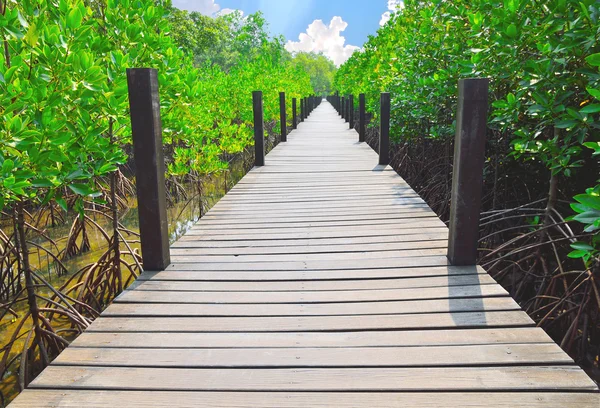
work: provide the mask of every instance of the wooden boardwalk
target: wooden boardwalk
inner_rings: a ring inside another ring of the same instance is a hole
[[[328,103],[323,103],[289,138],[270,153],[265,167],[254,169],[190,231],[172,247],[172,264],[165,272],[147,272],[111,306],[14,401],[12,407],[297,407],[600,407],[596,384],[557,346],[481,268],[448,266],[446,255],[448,229],[409,186],[393,170],[376,166],[378,156],[351,131]]]

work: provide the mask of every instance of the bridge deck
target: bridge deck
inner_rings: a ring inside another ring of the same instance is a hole
[[[352,132],[325,102],[290,137],[267,156],[267,166],[253,170],[171,249],[173,264],[164,272],[146,273],[111,306],[14,401],[13,407],[117,407],[174,406],[197,407],[516,407],[600,407],[596,386],[480,267],[449,267],[445,257],[448,229],[408,185],[392,169],[376,167],[377,155]]]

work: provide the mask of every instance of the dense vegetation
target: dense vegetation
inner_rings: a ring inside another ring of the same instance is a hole
[[[283,39],[270,37],[260,13],[243,18],[236,13],[214,19],[173,9],[167,0],[0,0],[0,208],[3,216],[0,237],[0,293],[3,330],[13,330],[0,355],[0,378],[14,377],[21,389],[113,300],[141,271],[140,258],[134,245],[138,235],[120,223],[124,210],[131,205],[132,184],[128,167],[131,140],[125,69],[131,67],[150,67],[158,69],[165,148],[171,197],[190,194],[188,186],[202,194],[203,180],[213,175],[227,172],[231,159],[244,153],[253,141],[251,91],[261,89],[264,95],[265,124],[271,130],[279,117],[278,92],[286,91],[289,99],[313,94],[309,76],[284,48]],[[99,258],[77,270],[69,270],[64,261],[90,250],[90,229],[105,239],[106,247]],[[39,270],[40,262],[32,262],[31,248],[43,253],[53,266],[53,273],[69,276],[61,287],[53,287]],[[52,229],[72,220],[68,236],[63,240],[52,239]]]
[[[342,94],[366,93],[370,112],[376,117],[380,91],[392,93],[392,135],[395,143],[393,164],[443,218],[447,220],[450,195],[457,79],[467,77],[491,77],[491,103],[485,173],[485,195],[482,221],[480,261],[566,350],[599,379],[600,329],[600,188],[598,160],[600,153],[600,46],[600,4],[593,0],[456,0],[405,0],[403,8],[338,70],[334,88]],[[377,144],[372,129],[371,142]]]

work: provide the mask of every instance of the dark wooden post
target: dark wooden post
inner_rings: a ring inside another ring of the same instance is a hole
[[[264,166],[265,164],[264,128],[263,105],[263,96],[262,91],[254,91],[252,95],[253,97],[254,128],[255,156],[255,166]]]
[[[343,120],[345,117],[345,97],[342,96],[341,101],[341,112],[340,114]]]
[[[349,129],[353,129],[354,127],[354,97],[355,96],[351,95],[349,97]]]
[[[287,142],[287,129],[286,102],[286,97],[285,92],[280,92],[280,120],[281,138],[281,142]]]
[[[365,95],[364,93],[359,95],[359,142],[364,142],[365,140],[366,128],[366,102]]]
[[[303,122],[304,120],[304,98],[301,98],[300,101],[300,122]]]
[[[298,99],[294,98],[292,100],[292,106],[293,122],[293,126],[292,124],[293,129],[297,129],[297,100]]]
[[[380,125],[379,148],[379,165],[385,165],[389,164],[389,138],[390,116],[390,93],[381,93],[380,106]]]
[[[133,146],[136,171],[136,184],[142,256],[144,270],[151,271],[157,271],[164,270],[170,263],[170,257],[167,212],[165,174],[165,163],[163,154],[162,131],[160,112],[158,77],[156,69],[138,68],[136,69],[127,69],[127,74]]]
[[[477,249],[479,234],[479,223],[485,154],[485,142],[488,106],[488,96],[489,78],[482,79],[460,79],[458,85],[458,100],[453,172],[452,192],[450,212],[450,226],[448,248],[448,259],[452,265],[476,265]]]

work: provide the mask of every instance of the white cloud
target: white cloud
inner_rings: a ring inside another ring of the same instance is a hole
[[[402,0],[388,0],[388,11],[387,11],[383,13],[379,24],[382,26],[384,25],[390,20],[392,13],[402,9],[404,6],[404,1]]]
[[[286,49],[291,52],[321,52],[330,59],[338,66],[342,64],[356,51],[361,47],[350,45],[345,45],[345,38],[339,34],[346,29],[348,25],[340,16],[334,16],[329,25],[324,24],[322,20],[314,20],[308,27],[305,33],[300,33],[298,42],[288,41],[286,45]]]
[[[195,11],[205,15],[212,16],[216,14],[221,8],[219,4],[215,3],[215,0],[173,0],[173,5],[178,8],[190,11]]]

